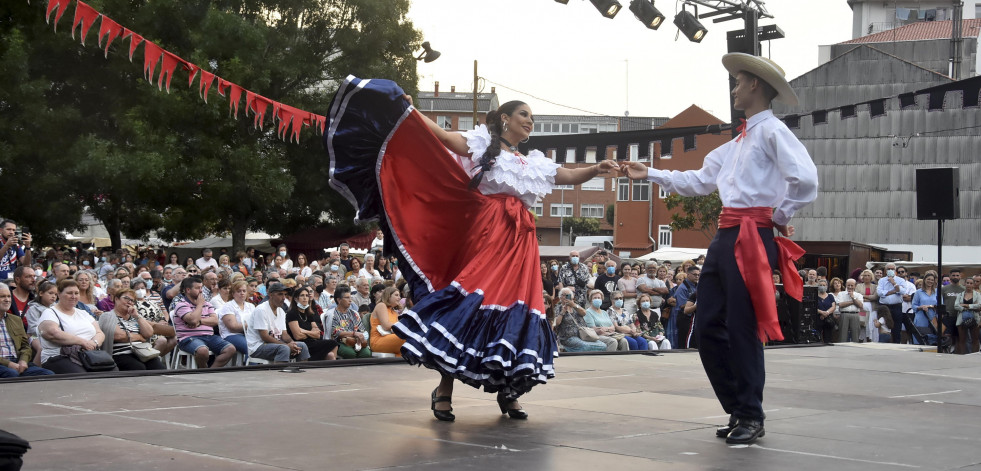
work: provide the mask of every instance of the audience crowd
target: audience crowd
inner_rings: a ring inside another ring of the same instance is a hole
[[[346,243],[315,258],[280,245],[274,254],[264,256],[253,249],[231,254],[204,249],[197,259],[147,248],[116,251],[51,248],[33,255],[30,235],[17,230],[16,222],[1,221],[0,298],[0,378],[90,371],[102,351],[119,371],[178,368],[178,351],[187,354],[181,367],[214,368],[237,364],[398,356],[402,341],[390,331],[402,310],[413,304],[395,257],[382,254],[383,238],[380,230],[370,252],[358,258]],[[697,286],[704,257],[674,265],[669,261],[625,262],[619,265],[603,249],[587,260],[574,250],[566,261],[542,260],[541,269],[547,324],[554,330],[561,352],[651,350],[696,348]],[[856,270],[848,279],[828,278],[826,267],[800,270],[805,286],[817,288],[813,314],[803,324],[824,342],[942,343],[961,353],[978,352],[981,317],[981,276],[966,277],[956,268],[941,277],[933,270],[920,274],[889,263],[867,270]],[[940,324],[937,309],[941,303],[948,314]]]

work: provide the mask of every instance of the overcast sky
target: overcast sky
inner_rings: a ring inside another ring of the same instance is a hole
[[[502,102],[517,98],[529,103],[535,114],[591,114],[546,102],[549,101],[605,115],[622,116],[628,109],[631,116],[673,116],[694,104],[728,121],[727,75],[719,60],[726,51],[726,31],[743,28],[741,20],[718,23],[702,20],[708,32],[701,44],[688,41],[671,22],[676,11],[675,1],[659,0],[654,3],[667,18],[657,31],[647,30],[627,8],[630,0],[620,0],[624,8],[614,19],[603,18],[588,0],[570,0],[567,6],[551,0],[414,0],[408,16],[441,56],[435,63],[419,63],[420,90],[432,91],[434,81],[439,81],[442,92],[455,85],[458,91],[471,91],[474,60],[478,60],[479,75],[487,79],[483,92],[495,86]],[[818,47],[851,39],[851,11],[845,0],[806,2],[799,0],[768,0],[765,5],[774,18],[761,20],[761,25],[777,24],[788,37],[763,43],[763,53],[782,66],[791,80],[818,66]],[[710,10],[699,6],[699,14]]]

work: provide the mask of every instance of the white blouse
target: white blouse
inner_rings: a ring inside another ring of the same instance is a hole
[[[540,151],[532,149],[527,156],[519,155],[501,150],[495,164],[483,177],[478,189],[483,195],[504,194],[518,197],[527,208],[534,206],[541,198],[551,193],[555,185],[555,178],[559,165],[550,160]],[[481,168],[475,166],[475,162],[483,155],[490,143],[491,137],[484,124],[475,129],[461,133],[466,137],[470,152],[473,157],[457,156],[457,161],[468,174],[474,176]]]

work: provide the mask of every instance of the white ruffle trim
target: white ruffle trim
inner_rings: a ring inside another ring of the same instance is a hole
[[[503,151],[497,158],[497,162],[491,170],[485,177],[487,180],[501,184],[513,189],[516,193],[522,195],[533,194],[540,199],[551,193],[553,189],[558,166],[538,150],[532,150],[528,156],[519,156]]]
[[[470,153],[473,159],[479,159],[484,153],[490,144],[491,136],[485,125],[481,124],[475,129],[463,132],[468,144]]]

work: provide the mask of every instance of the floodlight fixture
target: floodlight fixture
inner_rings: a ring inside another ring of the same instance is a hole
[[[421,46],[424,50],[417,58],[417,60],[421,60],[426,63],[430,63],[437,59],[441,54],[440,52],[432,49],[430,43],[427,41],[423,42]]]
[[[696,17],[697,11],[697,6],[695,15],[683,8],[682,11],[677,14],[674,19],[674,23],[685,36],[691,41],[696,43],[700,43],[707,32],[703,25],[700,23]]]
[[[645,25],[648,29],[656,30],[663,22],[665,17],[654,5],[652,1],[648,0],[632,0],[629,7],[630,11],[634,13],[635,17]]]
[[[564,4],[568,4],[569,0],[554,0],[558,3]]]
[[[616,0],[590,0],[590,1],[604,17],[613,19],[622,8],[622,5]]]

